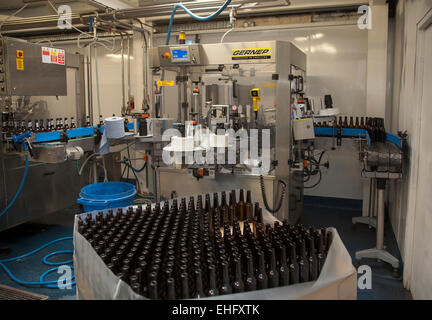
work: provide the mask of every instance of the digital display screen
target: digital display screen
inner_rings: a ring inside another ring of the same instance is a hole
[[[172,52],[172,60],[175,61],[188,61],[189,59],[188,50],[180,49],[173,49]]]

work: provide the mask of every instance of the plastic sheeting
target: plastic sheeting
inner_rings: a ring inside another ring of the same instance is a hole
[[[329,228],[333,233],[334,237],[321,273],[317,281],[291,285],[283,287],[227,295],[223,295],[204,299],[242,300],[291,299],[355,299],[357,290],[356,270],[352,264],[351,258],[335,228]],[[77,290],[76,299],[127,300],[148,299],[135,293],[128,284],[116,277],[105,264],[86,239],[79,233],[77,225],[79,214],[75,217],[74,236],[74,262]],[[272,223],[277,220],[269,213],[263,212],[264,223]],[[81,215],[84,221],[86,213]],[[93,216],[98,212],[94,211]]]

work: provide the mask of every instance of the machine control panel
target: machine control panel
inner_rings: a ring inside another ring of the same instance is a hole
[[[202,65],[203,61],[202,60],[202,49],[201,45],[197,44],[193,44],[191,45],[186,45],[164,46],[151,49],[151,54],[152,58],[151,61],[153,67],[167,67],[190,66],[197,66]]]
[[[178,63],[191,62],[191,55],[189,51],[189,49],[186,45],[186,47],[171,47],[170,50],[171,62],[174,63]]]

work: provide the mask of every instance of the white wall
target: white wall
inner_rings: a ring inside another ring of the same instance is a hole
[[[432,80],[430,74],[430,64],[425,73],[429,78],[421,78],[422,63],[427,59],[422,60],[418,49],[421,42],[421,34],[417,29],[417,25],[427,12],[432,9],[432,0],[405,0],[398,3],[396,22],[394,78],[392,120],[393,130],[407,130],[409,135],[409,160],[403,180],[391,186],[390,193],[390,211],[391,221],[405,262],[404,271],[404,284],[411,292],[415,299],[432,299],[432,257],[431,253],[432,245],[430,237],[432,225],[432,209],[430,205],[431,180],[422,178],[428,177],[430,170],[430,159],[427,152],[431,151],[430,140],[423,129],[432,122],[429,103],[426,110],[422,110],[420,97],[427,99],[428,89]],[[425,93],[421,94],[420,88],[424,88]],[[426,58],[430,60],[430,55]]]
[[[340,108],[343,115],[366,116],[366,79],[368,48],[368,31],[359,29],[355,23],[348,25],[326,26],[314,27],[302,26],[281,30],[252,31],[246,32],[232,32],[225,38],[225,42],[237,42],[257,40],[278,40],[291,41],[307,54],[307,95],[313,97],[317,97],[316,102],[319,106],[319,96],[323,99],[325,94],[332,94],[334,106]],[[336,151],[329,151],[327,156],[330,162],[330,169],[324,172],[321,184],[315,188],[304,191],[309,195],[357,199],[363,199],[363,187],[360,175],[361,169],[357,150],[351,148],[351,143],[347,143],[348,149],[342,148]],[[219,43],[223,33],[212,33],[210,34],[201,34],[201,43]],[[154,38],[155,45],[162,45],[165,41],[165,35],[159,35]],[[188,35],[188,39],[194,39],[194,35]],[[174,36],[171,41],[175,43]]]

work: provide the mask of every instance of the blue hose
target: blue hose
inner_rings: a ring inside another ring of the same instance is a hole
[[[19,187],[17,192],[12,200],[9,204],[0,214],[0,218],[9,211],[9,210],[14,204],[21,193],[23,188],[28,174],[29,164],[28,156],[26,154],[25,159],[25,169],[24,174],[22,178],[21,183]]]
[[[180,3],[175,5],[172,11],[172,12],[169,24],[167,36],[166,41],[166,45],[170,44],[169,43],[171,32],[172,27],[176,11],[178,8],[182,9],[188,14],[195,19],[199,21],[208,21],[218,16],[231,2],[231,0],[226,0],[226,2],[215,12],[209,15],[210,16],[202,17],[197,15],[192,12],[182,4]]]
[[[40,277],[39,281],[27,281],[21,280],[14,276],[10,270],[4,263],[16,261],[27,257],[34,254],[51,245],[61,241],[70,240],[74,238],[69,236],[53,240],[34,250],[30,252],[17,257],[5,259],[0,260],[0,267],[4,269],[11,279],[21,285],[28,286],[43,286],[49,288],[59,288],[70,285],[75,285],[74,275],[68,278],[63,280],[66,283],[59,284],[59,281],[55,280],[45,280],[45,277],[50,273],[58,270],[61,266],[66,265],[73,270],[72,260],[70,260],[59,262],[51,262],[47,260],[54,255],[72,253],[74,252],[71,250],[63,250],[57,251],[50,253],[43,258],[43,263],[47,265],[56,266],[44,272]]]

